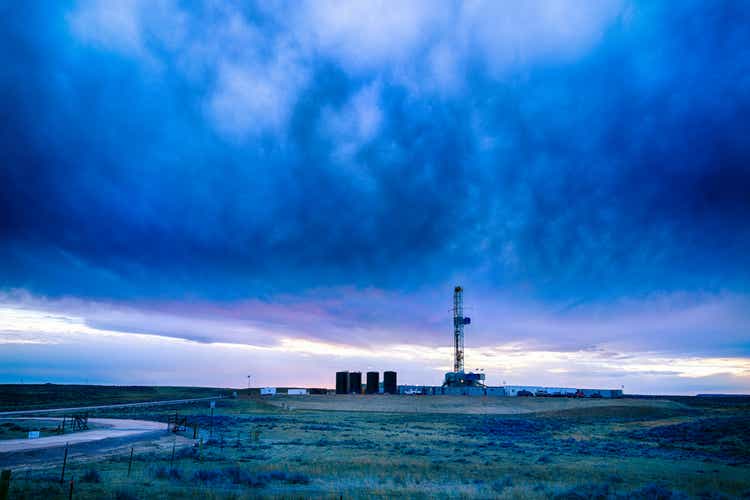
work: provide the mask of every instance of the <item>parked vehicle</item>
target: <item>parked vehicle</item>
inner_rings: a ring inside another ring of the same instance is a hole
[[[522,397],[533,397],[534,395],[533,393],[527,390],[521,390],[517,392],[517,396]]]

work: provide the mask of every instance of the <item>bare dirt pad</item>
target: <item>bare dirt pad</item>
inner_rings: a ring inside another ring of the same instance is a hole
[[[667,400],[617,399],[532,398],[506,397],[431,396],[352,395],[323,395],[289,396],[281,395],[267,398],[267,403],[284,409],[302,410],[406,413],[449,413],[482,415],[487,414],[507,415],[562,411],[576,411],[584,409],[608,408],[615,407],[623,409],[635,408],[676,409],[685,408],[682,404]]]

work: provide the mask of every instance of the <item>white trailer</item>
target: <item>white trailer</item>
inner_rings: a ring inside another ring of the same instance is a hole
[[[543,391],[546,388],[539,386],[515,386],[505,385],[506,396],[518,396],[519,391],[524,395],[535,395],[539,392]]]
[[[271,396],[276,394],[276,388],[274,387],[266,387],[260,389],[260,395],[262,396],[266,395]]]
[[[290,389],[292,388],[288,389],[288,395],[308,395],[309,393],[307,389]]]
[[[546,391],[549,395],[558,396],[567,396],[571,397],[575,395],[578,389],[574,388],[552,387],[546,387]]]

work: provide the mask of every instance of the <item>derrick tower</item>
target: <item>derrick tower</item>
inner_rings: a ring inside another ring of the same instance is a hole
[[[445,374],[444,386],[452,387],[473,386],[483,387],[485,378],[484,373],[465,373],[464,362],[464,326],[471,324],[471,319],[464,316],[463,299],[463,288],[455,285],[453,299],[453,332],[454,356],[453,371]]]
[[[454,372],[464,372],[464,325],[470,324],[470,318],[463,317],[463,290],[461,286],[454,287],[453,306],[454,340]]]

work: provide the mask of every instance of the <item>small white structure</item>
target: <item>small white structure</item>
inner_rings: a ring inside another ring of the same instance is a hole
[[[38,439],[40,436],[40,431],[29,431],[28,434],[28,439]]]
[[[306,395],[309,393],[307,389],[290,389],[292,388],[288,389],[288,395]]]
[[[276,394],[276,388],[274,387],[266,387],[260,389],[260,395],[262,396],[267,395],[271,396]]]

